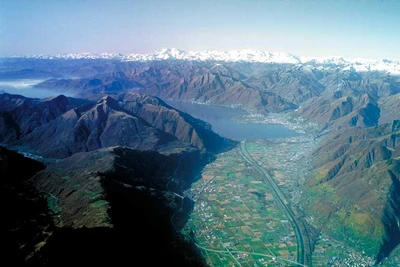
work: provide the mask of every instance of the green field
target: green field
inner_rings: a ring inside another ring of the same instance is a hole
[[[196,182],[186,194],[195,200],[195,208],[187,225],[185,231],[193,230],[196,242],[200,248],[209,265],[214,266],[231,266],[235,265],[250,266],[264,266],[268,265],[281,266],[297,266],[290,261],[296,262],[296,239],[292,228],[285,214],[272,192],[252,168],[242,158],[239,152],[235,149],[219,155],[217,159],[203,170],[202,179]]]

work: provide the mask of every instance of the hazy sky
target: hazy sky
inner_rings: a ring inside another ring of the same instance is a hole
[[[356,57],[391,58],[400,59],[400,0],[394,0],[273,0],[249,0],[245,1],[233,0],[133,0],[125,1],[111,0],[87,1],[65,0],[0,0],[0,55],[12,55],[52,53],[102,52],[125,53],[150,53],[165,47],[174,47],[188,51],[207,50],[256,49],[273,52],[289,52],[302,56],[327,56],[336,55]]]

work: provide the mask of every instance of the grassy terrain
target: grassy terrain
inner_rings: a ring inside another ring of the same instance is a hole
[[[203,249],[203,254],[209,264],[213,266],[227,266],[238,265],[238,261],[242,266],[255,266],[269,265],[286,266],[294,265],[288,261],[296,261],[296,242],[293,230],[283,211],[271,191],[241,157],[236,149],[217,156],[217,160],[204,169],[202,178],[192,186],[191,190],[187,192],[196,202],[194,210],[185,231],[193,230],[197,244],[204,248],[219,251],[215,252]]]

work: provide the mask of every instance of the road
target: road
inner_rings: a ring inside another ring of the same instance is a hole
[[[245,141],[240,142],[240,150],[242,157],[260,173],[264,181],[265,182],[270,185],[271,188],[285,211],[290,222],[294,230],[296,236],[297,246],[297,261],[300,265],[304,265],[305,260],[304,245],[304,240],[300,228],[294,215],[291,209],[287,206],[288,202],[283,194],[270,175],[265,169],[258,165],[251,156],[248,152],[245,146]]]
[[[200,249],[211,252],[224,254],[228,254],[232,256],[234,256],[231,254],[242,254],[246,253],[249,254],[254,255],[271,258],[293,264],[300,266],[307,267],[306,265],[283,258],[272,255],[265,254],[248,251],[228,250],[220,250],[208,248],[202,246],[194,242],[195,245]]]

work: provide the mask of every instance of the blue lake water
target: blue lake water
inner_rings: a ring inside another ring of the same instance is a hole
[[[21,79],[19,80],[0,80],[0,92],[3,91],[7,93],[21,95],[26,97],[35,98],[44,98],[56,96],[63,94],[67,96],[71,96],[73,95],[63,92],[40,88],[33,87],[44,80],[28,79]]]
[[[213,130],[222,136],[225,137],[237,140],[251,140],[292,137],[299,136],[300,134],[285,127],[284,125],[276,124],[244,123],[239,122],[232,119],[244,116],[247,112],[238,108],[233,108],[176,101],[167,101],[168,104],[195,117],[205,121],[211,124]],[[44,98],[56,96],[63,94],[67,96],[74,96],[65,92],[55,91],[33,87],[44,80],[36,80],[24,79],[22,80],[11,80],[5,81],[0,80],[0,92],[3,91],[13,94],[17,94],[33,98]]]
[[[301,134],[287,128],[283,125],[279,124],[243,123],[232,119],[234,118],[241,117],[248,113],[242,109],[208,105],[189,103],[190,102],[170,101],[166,102],[173,107],[211,124],[213,130],[221,136],[237,140],[254,140],[276,138],[283,138],[300,136]]]

